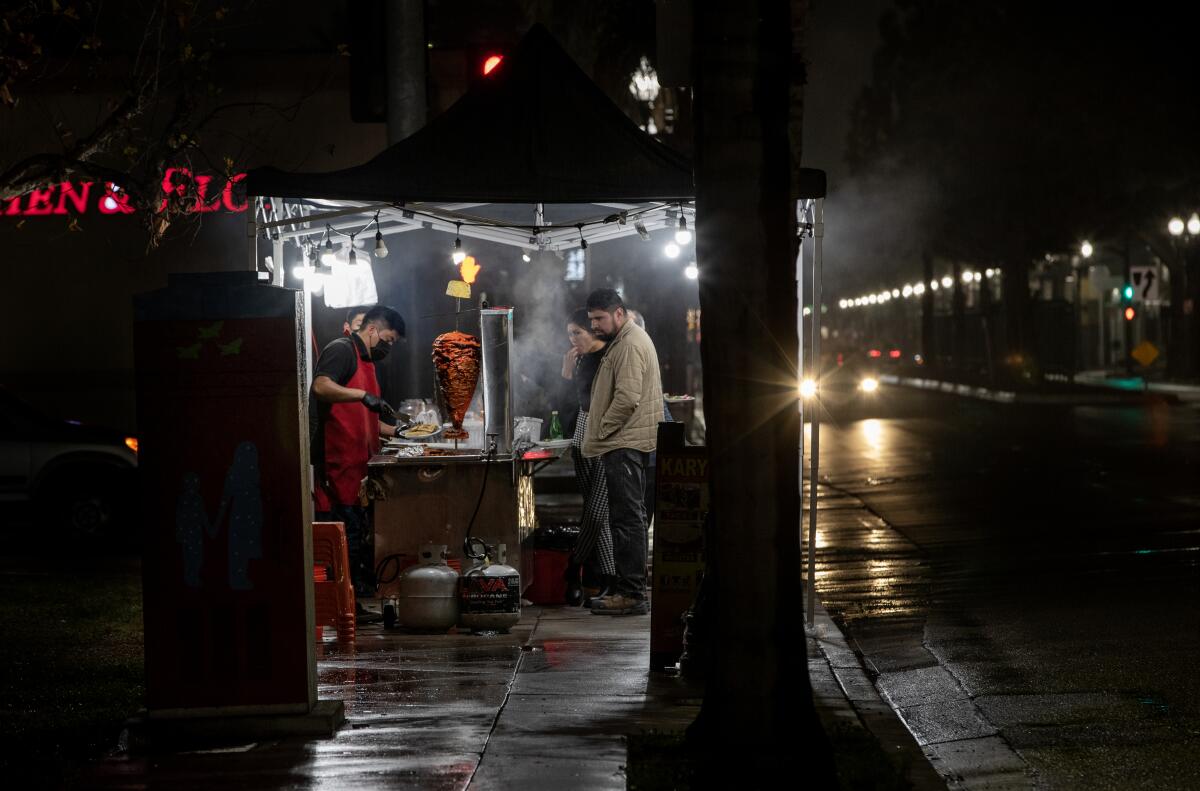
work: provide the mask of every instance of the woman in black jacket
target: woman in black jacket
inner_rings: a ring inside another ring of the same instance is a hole
[[[572,449],[577,481],[584,499],[579,538],[572,552],[566,573],[567,586],[566,597],[568,603],[589,605],[589,600],[606,592],[609,579],[616,574],[611,533],[608,520],[608,497],[605,475],[601,458],[585,458],[581,451],[581,444],[586,430],[592,383],[605,352],[606,344],[592,333],[586,309],[580,308],[572,313],[566,324],[571,348],[564,354],[562,376],[574,382],[579,404],[579,410],[572,441]]]

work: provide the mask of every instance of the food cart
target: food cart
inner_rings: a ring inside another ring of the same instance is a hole
[[[526,252],[561,252],[604,241],[695,222],[691,162],[641,131],[593,84],[543,27],[535,25],[499,67],[426,127],[362,165],[329,173],[287,173],[269,167],[250,171],[246,181],[253,211],[248,213],[251,268],[270,271],[274,283],[284,286],[294,263],[309,274],[302,283],[306,307],[313,303],[315,274],[334,282],[339,273],[359,276],[372,265],[368,254],[323,274],[316,262],[333,237],[375,234],[378,245],[407,232],[441,232],[449,239],[478,239]],[[468,532],[507,548],[509,565],[522,567],[522,542],[536,526],[532,480],[536,466],[565,451],[565,447],[528,454],[513,444],[513,417],[522,413],[513,400],[513,309],[456,305],[444,323],[477,332],[483,346],[482,376],[471,411],[483,421],[483,432],[457,444],[431,437],[418,455],[390,443],[369,463],[370,491],[374,498],[376,558],[386,571],[408,561],[423,543],[446,544],[455,552]],[[431,294],[422,296],[422,305],[443,297]],[[306,309],[307,334],[311,336],[311,309]]]

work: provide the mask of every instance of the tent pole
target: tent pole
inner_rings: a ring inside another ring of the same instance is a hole
[[[823,198],[817,198],[814,202],[813,229],[814,248],[813,271],[812,344],[810,365],[817,387],[811,417],[809,505],[808,564],[808,587],[807,618],[810,625],[815,623],[815,572],[817,504],[817,495],[819,475],[820,380],[821,368],[820,356],[821,324],[823,218]]]
[[[258,200],[256,197],[251,203],[246,214],[247,218],[247,241],[248,267],[250,271],[257,271],[258,267],[257,260],[257,212]]]

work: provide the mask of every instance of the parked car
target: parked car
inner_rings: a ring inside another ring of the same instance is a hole
[[[0,386],[0,504],[31,503],[34,522],[48,520],[57,526],[67,528],[74,538],[94,538],[106,534],[119,520],[131,517],[137,461],[137,439],[125,433],[52,417]]]

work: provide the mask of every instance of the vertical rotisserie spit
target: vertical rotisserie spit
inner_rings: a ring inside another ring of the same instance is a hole
[[[437,375],[437,381],[442,400],[449,413],[453,428],[446,431],[444,436],[448,439],[466,439],[468,434],[462,427],[463,419],[472,399],[479,378],[481,359],[481,344],[477,337],[456,331],[441,334],[434,340],[432,357]]]

